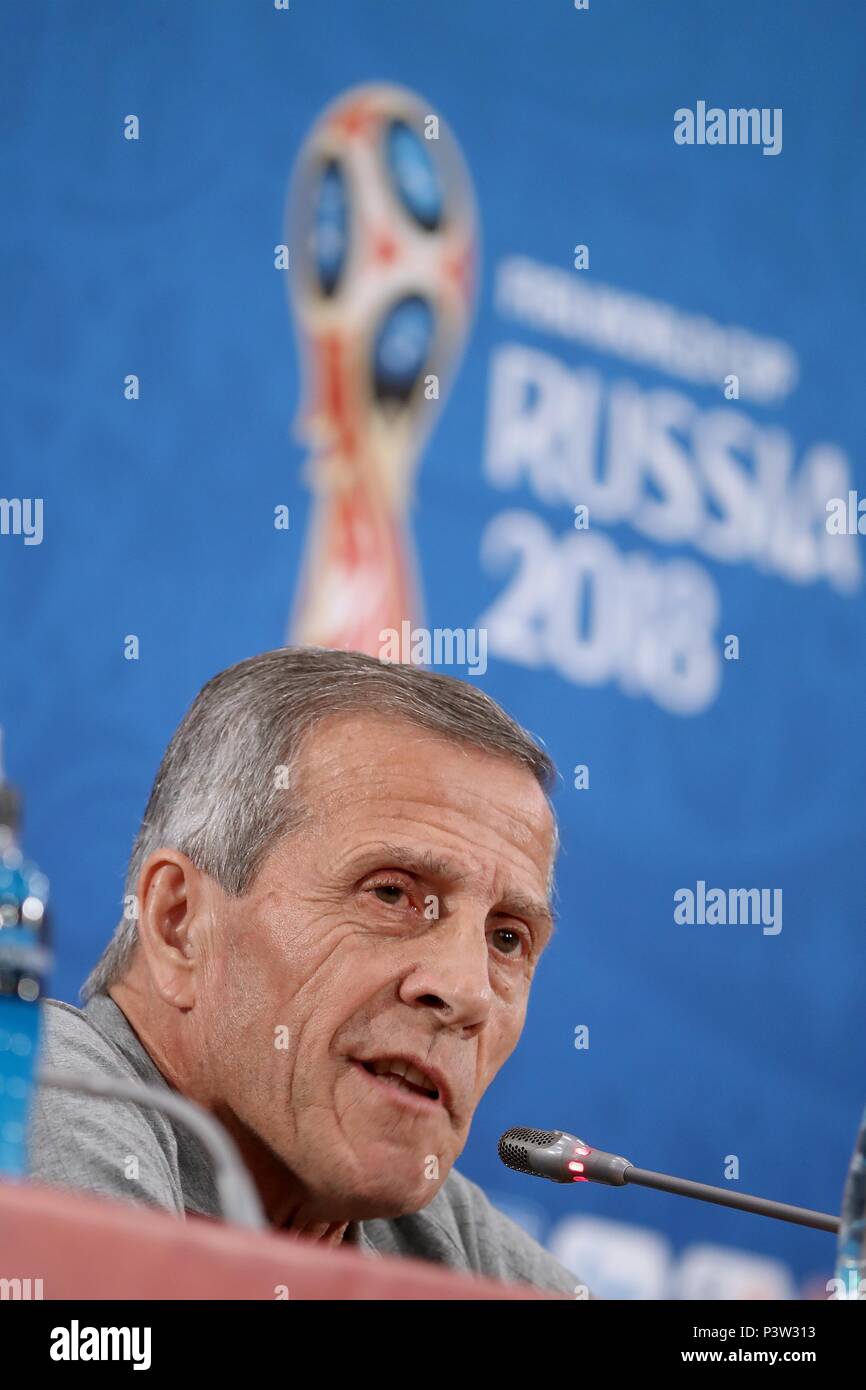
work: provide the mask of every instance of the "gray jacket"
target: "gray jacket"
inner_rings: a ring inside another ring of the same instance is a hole
[[[30,1135],[30,1175],[38,1181],[159,1207],[177,1213],[221,1214],[211,1161],[199,1140],[168,1116],[131,1103],[99,1099],[44,1087],[36,1096]],[[575,1297],[587,1297],[577,1279],[489,1201],[480,1188],[453,1169],[435,1198],[420,1212],[391,1220],[372,1220],[353,1224],[352,1235],[363,1252],[427,1259],[457,1270],[530,1285]],[[99,1073],[158,1086],[168,1085],[119,1008],[108,995],[97,995],[81,1010],[56,1000],[45,1001],[41,1064],[52,1069]],[[137,1156],[137,1176],[126,1177],[127,1155]]]

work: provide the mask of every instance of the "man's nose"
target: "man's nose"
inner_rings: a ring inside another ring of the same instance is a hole
[[[487,935],[483,923],[453,920],[447,923],[441,922],[424,936],[421,957],[401,985],[400,996],[403,1002],[430,1009],[451,1027],[477,1030],[487,1021],[492,1003]]]

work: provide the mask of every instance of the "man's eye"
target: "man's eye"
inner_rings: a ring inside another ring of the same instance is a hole
[[[500,928],[491,933],[496,949],[506,955],[516,955],[524,945],[522,934],[512,929]]]
[[[378,896],[380,901],[388,905],[396,905],[401,897],[405,895],[405,890],[402,886],[394,884],[381,884],[375,886],[370,890]]]

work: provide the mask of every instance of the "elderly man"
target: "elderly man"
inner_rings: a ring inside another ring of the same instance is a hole
[[[45,1065],[167,1085],[209,1110],[234,1137],[273,1226],[369,1251],[427,1258],[456,1268],[575,1295],[577,1281],[454,1169],[479,1100],[520,1039],[533,974],[552,930],[549,895],[557,831],[547,796],[554,768],[542,749],[486,695],[453,678],[346,652],[285,648],[241,662],[208,681],[180,724],[160,766],[129,865],[124,917],[84,988],[84,1010],[53,1001],[46,1005]],[[135,1105],[44,1090],[35,1106],[31,1151],[33,1178],[182,1212],[218,1214],[214,1177],[205,1150],[179,1123]]]

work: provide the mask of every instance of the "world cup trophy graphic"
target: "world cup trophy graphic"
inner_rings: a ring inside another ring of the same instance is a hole
[[[470,179],[456,143],[436,111],[407,89],[377,83],[350,90],[325,110],[305,140],[292,178],[287,215],[291,291],[304,379],[299,430],[309,448],[306,477],[314,498],[299,586],[289,626],[290,642],[380,653],[383,631],[421,618],[420,590],[408,515],[419,457],[461,355],[473,311],[476,207]]]

